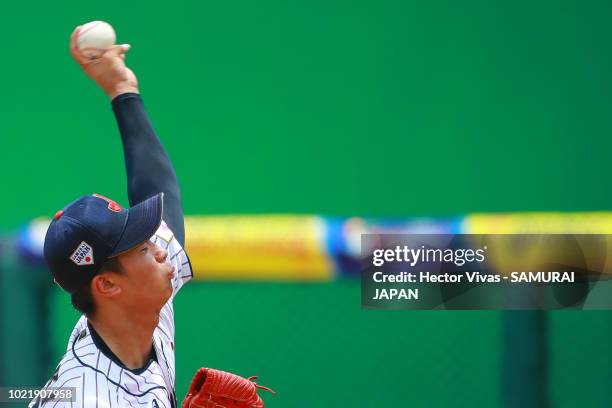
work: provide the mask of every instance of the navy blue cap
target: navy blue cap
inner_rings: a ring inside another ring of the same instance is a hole
[[[70,293],[74,293],[89,283],[107,260],[131,249],[152,237],[161,224],[163,208],[163,192],[152,197],[130,208],[125,209],[112,200],[97,194],[84,196],[69,204],[62,210],[57,212],[47,231],[44,244],[44,257],[55,280],[62,288]]]

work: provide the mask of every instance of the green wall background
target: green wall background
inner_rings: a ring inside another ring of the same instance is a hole
[[[108,102],[72,61],[67,51],[68,36],[76,24],[99,18],[114,24],[120,41],[133,44],[127,60],[139,77],[142,93],[157,129],[174,160],[183,190],[185,211],[189,214],[258,213],[305,213],[377,216],[443,215],[485,211],[609,210],[612,206],[608,158],[612,146],[610,25],[612,3],[600,1],[432,2],[312,1],[306,2],[278,1],[201,2],[197,1],[84,3],[75,1],[11,3],[4,5],[0,35],[4,40],[2,118],[0,129],[4,171],[0,226],[9,230],[37,215],[50,215],[75,197],[96,191],[126,204],[124,173],[119,140]],[[192,285],[176,300],[179,396],[199,364],[262,375],[262,382],[279,390],[269,406],[451,406],[455,405],[494,406],[499,403],[500,369],[499,314],[492,312],[372,312],[360,310],[357,281],[320,285],[268,284]],[[554,406],[608,406],[610,313],[552,313],[551,328],[551,388]],[[58,294],[52,307],[56,355],[63,349],[74,317],[65,298]]]

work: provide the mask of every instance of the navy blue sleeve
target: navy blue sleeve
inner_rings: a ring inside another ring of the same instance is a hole
[[[179,187],[175,171],[165,149],[156,134],[146,112],[140,95],[133,93],[120,94],[112,100],[112,106],[118,125],[122,140],[127,176],[128,195],[130,207],[160,192],[164,192],[164,198],[163,219],[172,231],[180,244],[184,247],[184,221]]]

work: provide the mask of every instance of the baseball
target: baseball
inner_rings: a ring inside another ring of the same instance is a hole
[[[80,53],[87,58],[92,59],[98,58],[103,54],[105,50],[115,44],[116,36],[114,29],[111,25],[103,21],[93,21],[83,25],[80,30],[77,39],[77,47]]]

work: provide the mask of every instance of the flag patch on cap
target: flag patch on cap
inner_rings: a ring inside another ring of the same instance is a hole
[[[91,246],[84,241],[82,241],[70,257],[73,262],[79,266],[91,265],[94,264],[94,259],[93,250]]]

